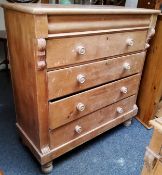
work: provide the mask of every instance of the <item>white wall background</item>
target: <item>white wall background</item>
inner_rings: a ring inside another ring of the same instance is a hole
[[[3,10],[4,9],[0,8],[0,30],[4,30],[5,28],[4,19]],[[1,42],[0,44],[0,62],[3,60],[4,56],[3,46]],[[0,3],[7,1],[5,0],[0,0]]]
[[[136,7],[137,7],[138,0],[126,0],[126,2],[125,6],[128,7],[133,7],[131,8]]]
[[[0,8],[0,30],[4,30],[5,28],[4,19],[3,10],[4,9]],[[0,0],[0,3],[5,2],[7,1],[5,0]]]

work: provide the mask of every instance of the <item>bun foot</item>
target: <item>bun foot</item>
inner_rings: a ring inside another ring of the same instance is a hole
[[[128,120],[123,123],[125,127],[129,127],[132,123],[132,119],[130,119]]]
[[[41,166],[41,169],[44,174],[48,174],[52,172],[53,168],[53,166],[52,162],[50,162],[46,164]]]

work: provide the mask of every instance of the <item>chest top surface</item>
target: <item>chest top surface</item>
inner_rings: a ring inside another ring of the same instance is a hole
[[[131,8],[122,7],[114,6],[110,6],[92,5],[72,5],[46,4],[28,4],[22,3],[24,4],[16,3],[2,3],[1,5],[3,8],[10,9],[27,13],[34,14],[55,14],[59,15],[72,14],[157,14],[161,12],[158,10],[147,9]]]

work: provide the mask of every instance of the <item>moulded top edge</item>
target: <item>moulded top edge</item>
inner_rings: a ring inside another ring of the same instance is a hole
[[[135,8],[131,8],[115,6],[111,6],[93,5],[68,5],[52,4],[30,3],[2,3],[0,6],[6,9],[9,9],[26,13],[35,14],[47,14],[51,15],[54,14],[59,15],[63,15],[68,14],[66,15],[85,14],[160,14],[160,10],[147,9]]]

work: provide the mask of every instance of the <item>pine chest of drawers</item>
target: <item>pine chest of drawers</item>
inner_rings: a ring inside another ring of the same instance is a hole
[[[48,172],[52,170],[52,160],[83,143],[110,129],[123,122],[130,123],[130,119],[137,114],[138,109],[136,105],[136,99],[146,52],[149,46],[148,41],[155,32],[155,26],[157,15],[160,11],[139,9],[130,9],[94,6],[62,6],[42,5],[2,4],[4,10],[10,55],[11,71],[17,118],[17,126],[24,143],[28,146],[41,164],[44,172]]]

